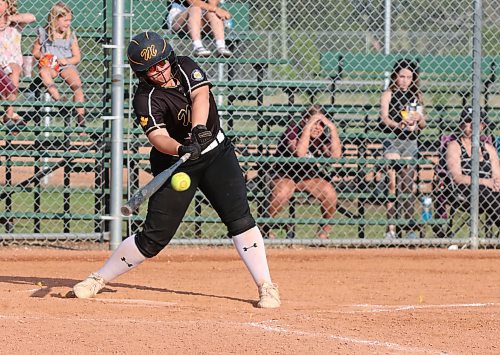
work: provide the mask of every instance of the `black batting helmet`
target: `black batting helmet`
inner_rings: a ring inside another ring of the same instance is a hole
[[[143,32],[132,38],[128,46],[127,53],[129,64],[134,72],[139,73],[145,72],[154,65],[163,60],[168,60],[172,67],[176,62],[176,58],[172,47],[160,34],[153,32]]]

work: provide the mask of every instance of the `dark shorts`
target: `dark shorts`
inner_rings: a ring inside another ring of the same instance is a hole
[[[325,173],[324,169],[321,164],[303,163],[283,163],[281,164],[275,164],[271,169],[270,173],[271,179],[287,178],[292,180],[296,183],[302,181],[316,178],[320,178],[328,180],[329,178]]]
[[[391,153],[395,153],[399,154],[401,158],[418,158],[418,144],[417,140],[406,139],[402,139],[396,138],[397,139],[385,140],[384,143],[384,154]]]
[[[172,189],[170,179],[149,199],[148,211],[142,232],[142,236],[163,246],[169,243],[179,226],[198,188],[202,191],[227,227],[231,235],[237,235],[253,227],[255,223],[250,213],[246,192],[246,187],[242,172],[234,152],[234,147],[227,137],[221,144],[195,161],[188,161],[179,167],[178,172],[185,172],[191,177],[191,184],[189,189],[180,193]],[[174,163],[178,158],[153,152],[151,157],[152,169],[155,175]],[[235,223],[235,221],[244,221],[241,223]]]
[[[488,214],[493,222],[498,225],[500,224],[500,192],[496,192],[483,185],[479,185],[479,212]],[[452,192],[454,196],[452,200],[454,207],[459,207],[468,211],[470,208],[471,185],[457,185]]]

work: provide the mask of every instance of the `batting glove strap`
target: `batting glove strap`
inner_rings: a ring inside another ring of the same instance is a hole
[[[207,128],[205,125],[196,125],[196,126],[192,128],[191,135],[191,136],[195,142],[196,142],[200,145],[202,150],[203,150],[211,144],[214,140],[215,139],[212,133]]]
[[[190,153],[191,155],[189,159],[190,160],[198,160],[201,155],[201,150],[202,152],[201,145],[196,142],[194,142],[188,145],[183,145],[179,146],[178,151],[178,156],[182,156],[187,153]]]

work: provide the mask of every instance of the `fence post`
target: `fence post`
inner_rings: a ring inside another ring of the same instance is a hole
[[[479,151],[480,129],[480,106],[481,82],[481,40],[482,18],[482,0],[475,0],[474,18],[473,25],[473,70],[472,103],[473,111],[472,118],[473,122],[472,145],[472,161],[471,184],[471,213],[470,236],[472,249],[478,249],[479,245],[478,233],[479,213]]]
[[[113,25],[112,50],[112,118],[112,134],[111,157],[111,166],[112,170],[111,179],[111,201],[110,205],[111,219],[111,231],[110,250],[116,249],[121,242],[122,238],[122,218],[120,210],[123,196],[123,126],[124,88],[123,65],[124,33],[124,1],[113,1]]]

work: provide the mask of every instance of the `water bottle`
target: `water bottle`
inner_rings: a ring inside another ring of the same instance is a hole
[[[416,102],[412,102],[414,103],[410,103],[410,104],[407,108],[408,113],[410,118],[413,118],[414,113],[417,112],[417,108],[418,106]]]
[[[417,111],[417,103],[415,102],[411,103],[410,104],[407,108],[408,115],[408,119],[413,120],[415,119],[415,114]],[[414,131],[416,128],[416,123],[414,122],[413,121],[411,125],[409,124],[407,125],[407,129],[410,131]]]
[[[229,19],[224,21],[224,25],[227,30],[232,30],[233,28],[233,19],[231,18]]]
[[[421,201],[422,203],[422,212],[421,217],[423,222],[428,222],[432,217],[432,198],[429,196],[423,196]]]

